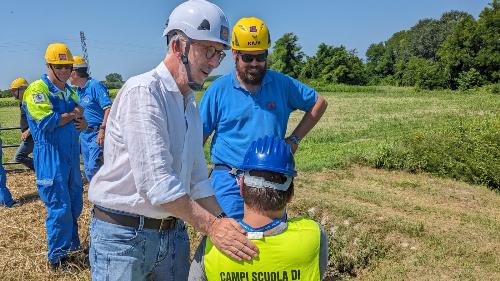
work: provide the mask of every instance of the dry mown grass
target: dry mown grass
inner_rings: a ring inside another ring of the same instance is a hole
[[[377,170],[363,167],[354,167],[347,170],[301,174],[297,180],[296,198],[288,211],[293,215],[302,214],[322,221],[330,235],[330,261],[328,271],[329,281],[333,278],[356,277],[361,280],[402,279],[412,280],[459,279],[500,280],[500,197],[488,189],[459,182],[422,175]],[[46,239],[44,223],[45,209],[36,192],[33,174],[29,173],[8,174],[8,185],[15,198],[23,204],[13,209],[0,209],[1,224],[0,249],[0,280],[90,280],[89,267],[82,262],[75,266],[80,268],[76,273],[52,274],[46,266]],[[90,205],[86,201],[80,221],[80,233],[84,247],[88,242],[88,225],[90,217]],[[192,248],[196,246],[198,237],[191,233],[194,242]],[[78,257],[83,261],[86,255],[79,252]]]

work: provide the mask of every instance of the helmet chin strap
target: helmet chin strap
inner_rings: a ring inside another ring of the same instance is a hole
[[[49,64],[49,66],[51,69],[55,77],[59,82],[64,83],[67,81],[62,81],[58,76],[55,71],[52,65],[53,64]]]
[[[189,38],[186,41],[186,42],[183,54],[181,56],[182,63],[184,64],[186,70],[188,81],[188,86],[194,91],[198,91],[202,89],[203,87],[203,82],[202,84],[195,82],[192,78],[192,76],[189,64],[188,55],[190,49],[191,41]]]

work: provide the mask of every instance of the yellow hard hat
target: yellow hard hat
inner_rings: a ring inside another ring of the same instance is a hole
[[[12,83],[10,85],[10,90],[17,89],[21,87],[27,87],[28,85],[27,79],[20,77],[12,81]]]
[[[45,59],[46,63],[51,64],[73,64],[73,57],[69,49],[65,44],[61,43],[53,43],[48,45],[45,55]]]
[[[84,58],[80,56],[74,56],[73,59],[74,59],[73,68],[87,68],[88,66],[88,65]]]
[[[267,50],[270,46],[271,43],[269,31],[267,27],[263,21],[254,17],[249,18],[242,18],[237,22],[233,28],[232,33],[232,49],[242,51],[254,51]]]

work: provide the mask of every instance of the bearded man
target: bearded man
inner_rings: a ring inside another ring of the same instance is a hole
[[[252,142],[267,135],[284,139],[290,113],[298,109],[305,112],[303,118],[287,138],[286,142],[290,145],[293,153],[297,150],[299,143],[320,119],[327,107],[326,100],[313,89],[294,79],[281,73],[267,69],[268,48],[271,46],[269,30],[263,21],[257,18],[242,18],[233,26],[231,47],[236,70],[226,74],[213,82],[203,95],[199,110],[203,121],[204,142],[214,133],[211,143],[211,160],[214,166],[211,176],[211,181],[214,188],[217,201],[227,215],[238,220],[243,217],[243,201],[237,180],[246,151]]]

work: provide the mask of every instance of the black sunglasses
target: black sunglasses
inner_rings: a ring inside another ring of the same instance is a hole
[[[240,52],[240,56],[243,62],[248,63],[249,63],[253,62],[254,58],[257,62],[265,62],[267,59],[268,54],[267,51],[263,53],[257,55],[245,54],[241,54]]]
[[[70,64],[63,64],[59,65],[57,64],[53,64],[52,67],[57,70],[66,69],[73,69],[73,66]]]

